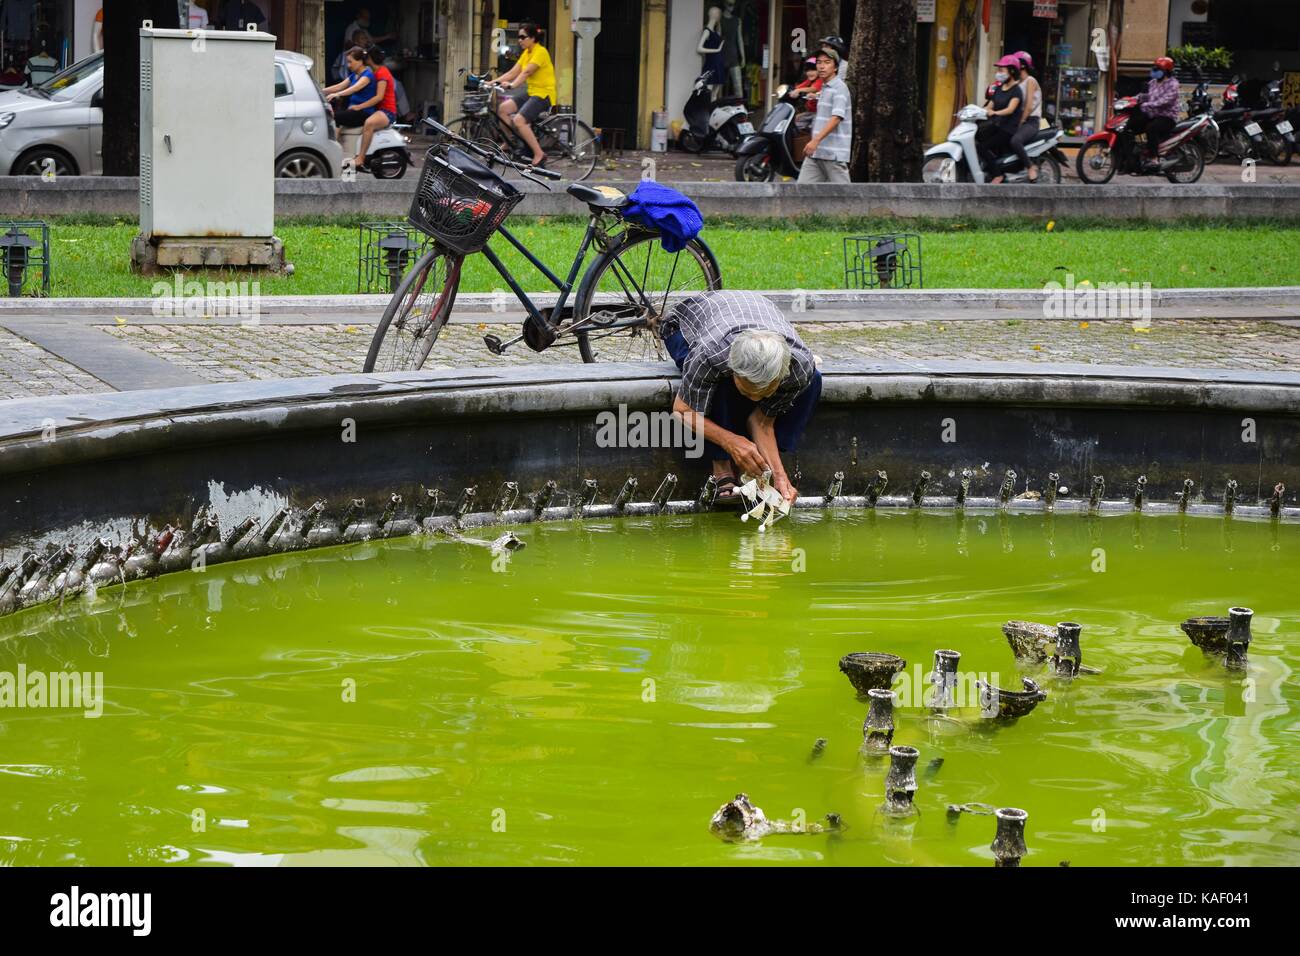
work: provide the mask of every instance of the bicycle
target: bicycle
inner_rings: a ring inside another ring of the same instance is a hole
[[[660,233],[623,217],[629,198],[616,189],[569,183],[567,193],[589,206],[590,220],[565,280],[554,273],[501,224],[524,195],[477,157],[510,166],[526,178],[550,189],[542,179],[560,180],[558,172],[525,164],[460,136],[429,118],[423,121],[452,143],[439,143],[429,148],[409,216],[410,222],[435,240],[396,287],[370,345],[363,371],[413,371],[422,367],[452,312],[465,257],[481,251],[527,311],[521,333],[507,342],[492,334],[482,336],[489,351],[499,356],[522,341],[538,352],[557,345],[576,345],[583,361],[661,361],[670,357],[657,332],[658,321],[686,296],[722,288],[720,269],[710,247],[697,236],[681,252],[667,253],[660,248]],[[555,306],[539,309],[487,242],[498,232],[560,293]],[[579,271],[592,249],[596,255],[578,282]]]
[[[533,128],[540,147],[547,155],[547,166],[569,181],[583,181],[594,171],[599,149],[598,138],[592,129],[571,113],[553,113],[548,110],[540,115]],[[501,120],[497,113],[501,88],[492,86],[485,92],[480,91],[486,75],[468,74],[465,89],[473,91],[462,100],[462,114],[448,125],[454,134],[484,146],[496,146],[513,159],[524,161],[531,157],[531,151],[513,127]]]

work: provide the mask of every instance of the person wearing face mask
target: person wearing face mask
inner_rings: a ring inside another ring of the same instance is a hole
[[[1041,86],[1031,72],[1033,63],[1030,53],[1019,51],[1012,55],[1019,59],[1021,67],[1021,75],[1020,80],[1024,98],[1021,108],[1021,123],[1011,138],[1011,145],[1023,164],[1030,182],[1037,182],[1038,167],[1030,161],[1026,146],[1039,132],[1042,113],[1042,93]]]
[[[976,142],[986,173],[991,170],[997,159],[1011,148],[1013,135],[1020,127],[1021,107],[1024,101],[1024,92],[1019,82],[1020,61],[1015,55],[1007,55],[997,61],[995,77],[997,84],[985,106],[991,119],[977,133]],[[1004,177],[999,175],[989,181],[994,184],[1003,182]]]
[[[1153,158],[1157,156],[1159,143],[1168,136],[1180,115],[1181,109],[1179,84],[1174,75],[1174,61],[1168,57],[1159,57],[1154,61],[1147,90],[1137,96],[1138,108],[1132,112],[1127,128],[1135,134],[1145,132],[1147,141],[1146,148],[1147,156]]]

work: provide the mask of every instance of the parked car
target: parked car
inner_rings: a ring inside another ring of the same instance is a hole
[[[103,173],[102,115],[103,55],[99,53],[80,61],[36,87],[0,92],[0,172],[15,175],[39,175],[49,166],[56,176]],[[310,72],[312,60],[300,53],[275,51],[275,98],[276,176],[328,178],[338,177],[342,164],[342,150],[335,137],[334,118]]]

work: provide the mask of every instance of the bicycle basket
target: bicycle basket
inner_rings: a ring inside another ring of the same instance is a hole
[[[524,195],[482,163],[458,148],[434,147],[427,154],[408,217],[412,225],[429,235],[453,252],[468,255],[481,250],[493,233]]]
[[[462,103],[462,113],[469,115],[473,115],[486,111],[488,107],[490,98],[490,94],[486,93],[475,93],[464,96]]]

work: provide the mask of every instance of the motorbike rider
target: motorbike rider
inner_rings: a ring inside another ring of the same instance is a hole
[[[1021,107],[1025,99],[1024,91],[1019,81],[1021,61],[1015,55],[1007,54],[997,61],[995,77],[997,84],[985,106],[990,118],[976,133],[976,143],[986,174],[992,170],[997,159],[1011,148],[1012,135],[1021,127]],[[1004,177],[999,175],[989,181],[994,184],[1003,182]]]
[[[792,93],[802,98],[801,110],[815,112],[816,108],[816,97],[822,86],[822,79],[818,76],[816,56],[806,58],[803,64],[803,79],[792,88]]]
[[[1181,113],[1179,81],[1174,77],[1174,61],[1165,55],[1156,59],[1151,70],[1147,90],[1137,96],[1138,108],[1133,111],[1128,123],[1128,130],[1136,134],[1146,132],[1146,153],[1149,158],[1155,158],[1161,141],[1169,135]]]
[[[847,54],[847,45],[839,36],[830,36],[822,39],[816,58],[818,75],[822,82],[818,102],[812,137],[804,148],[798,183],[819,182],[850,183],[848,167],[852,138],[852,109],[851,98],[847,85],[838,75],[839,65]]]
[[[1020,59],[1021,69],[1021,83],[1024,93],[1024,101],[1021,108],[1021,124],[1011,137],[1011,146],[1020,159],[1026,171],[1029,182],[1037,182],[1038,167],[1030,161],[1026,147],[1040,131],[1042,112],[1042,88],[1032,73],[1033,65],[1032,57],[1026,51],[1018,51],[1012,55]]]

